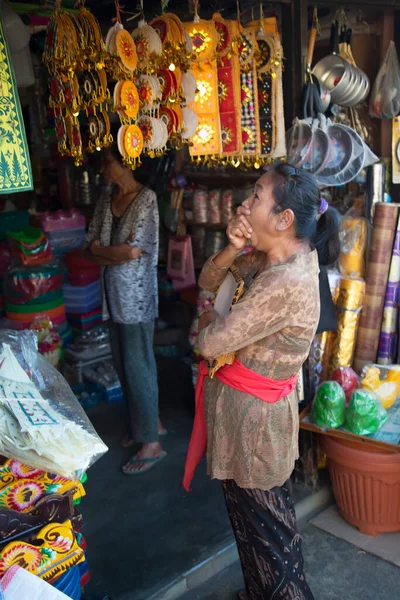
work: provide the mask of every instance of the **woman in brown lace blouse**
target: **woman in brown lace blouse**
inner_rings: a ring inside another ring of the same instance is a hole
[[[229,245],[207,262],[198,281],[202,288],[215,293],[234,263],[245,282],[247,291],[227,316],[219,316],[211,309],[200,318],[200,352],[205,359],[213,359],[234,351],[238,360],[255,374],[281,382],[298,373],[307,357],[320,315],[319,284],[318,280],[319,264],[331,264],[339,253],[338,229],[339,217],[320,195],[317,185],[309,173],[285,164],[276,163],[256,183],[253,195],[243,203],[228,228]],[[290,479],[298,453],[298,401],[296,391],[271,403],[223,383],[217,378],[206,378],[204,397],[207,428],[207,461],[210,477],[222,480],[228,510],[238,545],[248,595],[250,599],[312,600],[313,596],[305,580],[300,537],[297,530],[291,490]],[[238,256],[249,242],[256,249],[250,254]]]

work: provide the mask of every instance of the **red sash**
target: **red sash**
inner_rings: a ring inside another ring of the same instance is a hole
[[[215,376],[226,385],[244,393],[254,396],[265,402],[274,403],[291,393],[296,387],[298,377],[297,373],[287,380],[276,380],[265,377],[246,367],[236,358],[232,365],[226,365],[217,371]],[[199,366],[199,372],[196,385],[195,404],[195,418],[186,460],[183,482],[183,486],[188,493],[196,469],[202,458],[207,446],[207,435],[204,402],[204,383],[208,373],[206,363],[202,362]]]

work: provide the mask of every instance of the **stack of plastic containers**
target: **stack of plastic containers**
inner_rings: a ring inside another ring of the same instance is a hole
[[[11,268],[6,274],[4,280],[4,289],[6,313],[7,318],[15,324],[16,328],[20,329],[29,328],[35,319],[40,316],[46,316],[51,320],[54,326],[62,326],[66,319],[64,301],[62,290],[62,281],[59,264],[50,263],[45,265],[27,266],[20,265]]]
[[[62,210],[52,213],[43,213],[40,217],[41,226],[48,237],[53,252],[57,254],[63,254],[77,248],[82,248],[85,242],[86,226],[85,218],[76,208],[69,211]]]
[[[84,286],[74,286],[66,283],[63,287],[66,311],[68,316],[68,320],[74,329],[81,331],[89,330],[102,323],[100,307],[101,301],[100,281],[99,280]]]
[[[89,260],[86,259],[82,250],[76,250],[66,254],[66,264],[68,271],[68,276],[69,284],[64,285],[64,291],[68,321],[77,334],[88,331],[102,324],[102,304],[100,284],[100,271],[99,267]]]

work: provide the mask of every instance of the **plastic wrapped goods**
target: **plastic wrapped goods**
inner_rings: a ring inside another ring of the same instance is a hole
[[[381,378],[381,372],[379,368],[375,366],[371,366],[365,370],[363,379],[362,379],[361,384],[362,388],[374,392],[377,397],[381,400],[382,405],[386,410],[392,407],[396,400],[398,395],[400,392],[398,380],[392,380],[390,376],[385,379]]]
[[[390,119],[398,115],[400,111],[400,67],[395,42],[391,40],[387,53],[376,78],[370,100],[369,114],[373,117],[383,119]]]
[[[312,421],[321,428],[332,429],[340,427],[345,423],[345,405],[346,401],[344,392],[340,385],[334,381],[327,381],[321,385],[317,391],[314,401],[312,411]]]
[[[351,216],[347,216],[342,219],[340,230],[340,236],[341,250],[339,258],[339,268],[342,275],[346,277],[364,278],[365,264],[364,258],[367,240],[367,223],[366,219],[360,218],[354,218]]]
[[[221,205],[221,189],[216,189],[209,192],[208,201],[208,222],[211,224],[219,224],[222,222],[220,205]]]
[[[351,398],[347,412],[346,419],[346,428],[353,433],[360,435],[370,435],[376,433],[379,429],[386,421],[388,417],[386,410],[383,407],[379,398],[372,392],[368,390],[362,389],[354,392]]]
[[[353,362],[354,352],[356,344],[358,326],[364,299],[365,287],[365,281],[349,278],[342,278],[340,281],[340,286],[338,298],[336,304],[336,311],[338,322],[338,327],[337,331],[330,334],[329,342],[326,349],[324,358],[325,362],[324,368],[327,378],[330,378],[333,371],[340,366],[351,366]]]
[[[199,224],[203,224],[207,223],[208,217],[208,193],[205,189],[197,188],[193,194],[193,207],[194,217],[195,223]]]
[[[227,225],[233,216],[234,212],[233,198],[233,194],[232,190],[226,190],[222,192],[221,203],[221,220],[222,224]]]
[[[346,400],[347,405],[352,395],[355,390],[359,389],[360,385],[360,380],[358,376],[352,368],[346,367],[340,367],[332,373],[332,380],[337,382],[342,388],[345,394]]]
[[[17,332],[3,329],[0,334],[0,454],[45,471],[55,473],[70,479],[79,479],[85,471],[90,466],[107,451],[107,447],[98,436],[66,381],[37,351],[37,335],[31,331]]]

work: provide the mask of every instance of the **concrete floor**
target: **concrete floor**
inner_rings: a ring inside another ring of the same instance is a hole
[[[316,600],[394,600],[400,598],[400,568],[360,551],[355,547],[320,530],[310,524],[299,524],[304,537],[304,553],[306,562],[307,578]],[[242,575],[239,563],[235,563],[210,581],[195,591],[182,596],[180,600],[237,600],[237,591],[244,588]]]
[[[122,406],[104,406],[89,415],[95,427],[111,450],[88,471],[87,494],[81,505],[84,521],[84,534],[88,543],[88,555],[91,572],[91,582],[85,591],[101,598],[107,594],[113,600],[144,600],[192,568],[232,542],[232,534],[225,508],[220,484],[207,478],[204,464],[199,468],[190,495],[181,486],[185,457],[192,425],[194,400],[190,369],[181,362],[164,360],[159,364],[160,386],[160,406],[163,422],[169,433],[164,445],[169,455],[162,463],[144,475],[127,478],[119,469],[134,451],[121,448],[119,443],[126,429],[126,415]],[[297,491],[297,499],[305,492],[300,487]]]

